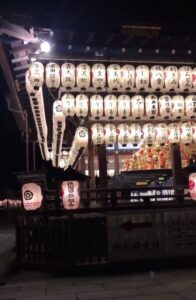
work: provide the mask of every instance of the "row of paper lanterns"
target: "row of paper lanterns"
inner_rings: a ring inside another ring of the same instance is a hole
[[[29,66],[29,81],[31,85],[31,89],[35,91],[36,90],[43,85],[44,79],[48,88],[58,88],[62,86],[66,88],[72,88],[76,86],[81,89],[88,89],[91,85],[95,88],[103,88],[107,86],[112,90],[125,89],[131,89],[135,87],[139,90],[144,90],[150,87],[154,90],[161,90],[164,88],[169,91],[175,90],[179,87],[181,91],[196,90],[196,68],[192,68],[189,66],[183,66],[179,68],[175,66],[168,66],[165,68],[160,65],[155,65],[150,68],[146,65],[140,65],[135,68],[135,67],[129,64],[126,64],[121,67],[119,64],[111,64],[107,67],[101,63],[97,63],[91,66],[85,63],[82,63],[76,66],[71,63],[65,63],[60,67],[57,63],[51,62],[46,65],[45,70],[45,79],[44,76],[44,66],[42,63],[35,61]]]
[[[22,201],[18,199],[15,200],[11,199],[3,199],[5,200],[0,200],[0,208],[6,209],[7,208],[12,208],[10,209],[14,208],[12,209],[16,208],[20,208],[22,205]]]

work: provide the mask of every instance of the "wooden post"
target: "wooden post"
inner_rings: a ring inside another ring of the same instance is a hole
[[[98,155],[99,173],[99,178],[100,188],[102,189],[106,189],[107,187],[107,157],[106,146],[104,145],[100,145],[98,148]],[[107,205],[107,192],[102,192],[101,195],[101,203],[102,201],[104,206]]]
[[[184,198],[183,195],[184,191],[182,187],[183,182],[182,181],[182,169],[181,156],[180,145],[178,144],[171,144],[170,148],[171,150],[172,171],[173,177],[174,191],[177,198],[178,203],[183,203]]]

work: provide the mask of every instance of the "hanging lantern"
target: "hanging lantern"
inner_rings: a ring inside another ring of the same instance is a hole
[[[63,207],[66,209],[75,209],[79,208],[80,202],[79,186],[79,182],[77,181],[64,181],[62,182],[61,191],[61,196],[63,204]]]
[[[112,64],[107,67],[107,77],[108,85],[111,90],[119,89],[121,86],[121,69],[119,65],[115,64]]]
[[[137,124],[138,123],[134,123],[132,124],[131,124],[129,128],[130,134],[130,141],[134,146],[138,145],[141,141],[142,137],[142,130],[141,125]]]
[[[164,71],[163,67],[159,65],[154,65],[156,66],[152,66],[150,70],[150,83],[153,90],[158,91],[162,89],[163,89],[164,83]]]
[[[191,67],[187,66],[186,66],[179,68],[179,86],[181,91],[189,91],[192,87],[192,71]]]
[[[149,70],[148,66],[144,65],[139,65],[136,69],[136,88],[140,90],[144,90],[148,88],[149,86]]]
[[[140,95],[136,95],[131,98],[131,104],[132,116],[136,119],[142,119],[142,118],[144,115],[144,98]]]
[[[42,87],[44,79],[44,67],[42,63],[36,61],[32,63],[29,68],[29,81],[34,90],[38,90],[41,86]]]
[[[62,105],[63,113],[65,117],[69,117],[69,116],[73,117],[75,113],[75,97],[71,94],[64,94],[62,97],[61,102],[62,100]]]
[[[98,123],[96,123],[91,126],[92,137],[92,141],[94,145],[100,145],[104,143],[104,129],[102,125]]]
[[[156,142],[160,144],[161,145],[163,145],[168,142],[168,136],[167,125],[164,123],[160,123],[155,126],[156,138]]]
[[[178,70],[176,66],[170,66],[166,67],[164,71],[165,77],[165,86],[168,91],[175,91],[177,89],[178,85],[178,79],[179,81],[178,74]]]
[[[196,123],[195,122],[191,122],[192,132],[192,137],[193,143],[196,143]]]
[[[76,116],[80,117],[81,118],[85,118],[88,114],[88,98],[87,96],[83,94],[80,94],[76,96],[76,105],[75,110]]]
[[[193,119],[194,118],[196,117],[196,95],[190,95],[186,97],[185,100],[185,104],[186,116]]]
[[[24,209],[28,211],[33,210],[40,208],[42,203],[43,197],[42,193],[41,188],[38,184],[32,183],[27,183],[22,186],[22,196]]]
[[[131,112],[130,103],[131,99],[130,98],[128,95],[120,95],[118,98],[118,115],[123,119],[128,119],[126,118],[130,117],[130,110]]]
[[[192,138],[192,127],[190,122],[185,122],[180,125],[180,138],[182,143],[186,145],[191,144],[193,139]]]
[[[48,88],[58,88],[60,85],[60,68],[58,64],[54,63],[48,63],[46,66],[46,84]]]
[[[191,173],[189,176],[189,189],[190,195],[192,200],[196,200],[196,173]]]
[[[126,90],[131,89],[134,87],[135,81],[135,68],[131,65],[128,64],[124,65],[121,69],[121,80],[122,88]]]
[[[105,87],[106,81],[106,69],[104,65],[102,64],[94,64],[92,67],[92,83],[93,87],[97,89],[101,89]]]
[[[195,93],[196,90],[196,68],[193,68],[192,73],[192,88]]]
[[[124,124],[119,124],[117,128],[118,137],[118,141],[124,148],[130,141],[130,135],[129,128],[128,124],[122,123]]]
[[[181,119],[184,115],[185,106],[184,105],[184,97],[180,95],[177,95],[172,97],[172,113],[173,117],[175,117],[177,119]]]
[[[25,82],[27,93],[31,96],[35,96],[36,91],[34,89],[29,80],[30,72],[28,69],[25,74]]]
[[[117,113],[117,97],[114,95],[107,95],[104,99],[104,108],[105,116],[110,119],[114,119],[112,118],[116,117]]]
[[[84,127],[78,127],[75,134],[74,138],[76,149],[79,150],[82,148],[85,149],[87,147],[88,143],[88,129]]]
[[[71,63],[64,63],[61,67],[61,82],[63,87],[68,88],[73,88],[75,85],[75,66]]]
[[[81,89],[85,89],[89,88],[90,84],[90,66],[85,63],[81,63],[83,64],[79,64],[76,69],[76,79],[77,87],[79,87]]]
[[[91,116],[95,118],[96,119],[98,119],[102,117],[103,115],[103,97],[100,95],[95,95],[91,96],[90,100],[90,104]]]
[[[180,141],[180,128],[178,124],[176,123],[170,123],[168,126],[168,137],[169,143],[179,143]]]
[[[145,99],[146,115],[148,118],[153,119],[158,115],[158,101],[157,96],[153,95],[148,95]]]
[[[65,122],[65,117],[63,113],[62,102],[63,101],[57,100],[53,102],[53,119],[57,122]]]
[[[159,99],[159,112],[161,117],[165,119],[169,119],[171,115],[172,111],[172,101],[170,96],[168,95],[162,95]]]
[[[115,144],[116,140],[116,129],[115,125],[111,124],[107,124],[104,126],[105,136],[105,142],[107,146],[111,146]]]
[[[142,129],[143,133],[143,139],[144,143],[148,145],[152,145],[155,139],[155,129],[153,124],[149,123],[148,123],[144,125],[143,125]]]

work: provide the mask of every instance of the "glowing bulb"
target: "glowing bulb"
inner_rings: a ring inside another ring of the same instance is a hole
[[[51,49],[51,46],[49,42],[45,41],[40,44],[40,48],[41,52],[49,53]]]

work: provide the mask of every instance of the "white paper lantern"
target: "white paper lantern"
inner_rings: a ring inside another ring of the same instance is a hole
[[[43,197],[42,193],[41,188],[38,184],[32,183],[27,183],[22,186],[22,196],[24,209],[28,211],[33,210],[40,208],[42,203]]]
[[[99,64],[94,64],[92,67],[92,83],[93,87],[97,89],[101,89],[105,87],[106,83],[106,70],[105,65],[97,63]]]
[[[114,124],[107,124],[104,126],[105,136],[105,141],[106,145],[111,146],[115,144],[116,140],[117,133],[116,132],[116,128]]]
[[[188,66],[184,66],[179,69],[179,86],[181,91],[189,91],[192,87],[192,68]]]
[[[178,85],[178,79],[179,81],[178,74],[178,68],[175,66],[170,66],[166,67],[164,71],[165,77],[165,86],[168,91],[173,91],[177,89]]]
[[[42,87],[44,80],[44,67],[42,63],[36,61],[32,63],[29,68],[29,81],[34,90],[38,90],[41,86]]]
[[[76,80],[77,86],[81,89],[87,89],[90,85],[90,66],[85,63],[81,63],[83,64],[79,64],[76,69]]]
[[[146,116],[151,119],[154,119],[158,114],[158,101],[157,96],[153,95],[150,95],[146,96],[145,100]]]
[[[75,144],[76,149],[79,150],[82,148],[86,148],[88,144],[88,129],[85,127],[78,127],[75,134],[74,138]]]
[[[63,113],[62,101],[58,100],[57,100],[53,102],[53,119],[57,122],[65,122],[65,117]]]
[[[48,63],[46,66],[46,84],[48,88],[58,88],[60,85],[60,66],[58,64],[54,63]]]
[[[119,124],[117,128],[118,137],[118,141],[122,146],[126,146],[130,141],[130,135],[129,128],[128,124],[122,123],[124,124]]]
[[[123,118],[121,119],[126,119],[130,117],[131,108],[130,105],[131,100],[129,96],[127,95],[120,95],[118,98],[118,113],[119,117]]]
[[[185,100],[185,104],[186,116],[193,119],[194,118],[196,117],[196,95],[190,95],[186,97]]]
[[[192,73],[192,89],[195,93],[196,89],[196,68],[193,68]]]
[[[172,101],[170,96],[168,95],[162,95],[159,99],[159,112],[161,117],[165,119],[169,119],[172,113]]]
[[[104,143],[104,129],[102,125],[98,123],[96,123],[91,126],[92,137],[92,141],[94,145],[100,145]]]
[[[192,200],[196,200],[196,173],[191,173],[189,176],[189,189],[190,195]]]
[[[170,123],[168,126],[168,139],[169,143],[179,143],[180,141],[180,128],[178,124],[176,123]]]
[[[132,89],[134,87],[135,81],[135,68],[131,65],[128,64],[124,65],[121,69],[121,84],[123,89]]]
[[[140,95],[136,95],[131,98],[131,106],[132,116],[136,119],[142,119],[142,118],[144,115],[144,98]]]
[[[62,100],[62,107],[64,116],[66,117],[70,116],[73,117],[75,113],[75,97],[71,94],[64,94],[62,97],[61,102]]]
[[[130,132],[130,141],[134,146],[139,144],[141,142],[142,136],[142,129],[141,125],[137,124],[138,123],[134,123],[132,124],[131,124],[129,128]]]
[[[144,143],[148,145],[152,145],[155,140],[155,129],[153,124],[149,123],[148,123],[144,125],[143,125],[142,129],[143,133],[143,139]]]
[[[184,97],[180,95],[177,95],[172,97],[172,113],[173,117],[177,118],[175,119],[180,119],[184,116],[185,108],[184,101]]]
[[[156,138],[155,137],[157,144],[158,142],[161,146],[162,145],[168,142],[168,136],[167,125],[164,123],[160,123],[155,126]]]
[[[87,96],[83,94],[80,94],[76,96],[76,103],[75,112],[77,116],[81,118],[85,118],[88,114],[88,98]]]
[[[192,137],[193,143],[196,143],[196,123],[195,122],[191,122],[192,132]]]
[[[114,119],[112,118],[116,117],[117,113],[117,97],[114,95],[107,95],[104,99],[104,108],[105,116],[110,119]]]
[[[31,96],[35,96],[35,93],[38,91],[34,90],[34,89],[29,80],[30,72],[28,69],[25,74],[25,82],[27,93]]]
[[[153,90],[159,90],[163,89],[164,83],[164,70],[162,66],[158,65],[155,65],[151,67],[150,72],[150,84]]]
[[[181,135],[180,134],[181,141],[182,143],[187,145],[192,143],[192,127],[190,122],[185,122],[181,124],[180,127],[180,133]]]
[[[140,90],[144,90],[148,88],[149,86],[149,70],[148,66],[144,65],[139,65],[136,69],[136,88]]]
[[[80,202],[79,184],[79,182],[77,181],[63,181],[61,187],[61,194],[63,205],[64,208],[69,210],[71,209],[75,209],[79,208]]]
[[[64,63],[61,67],[61,82],[63,87],[68,88],[73,88],[75,85],[75,66],[71,63]]]
[[[119,65],[115,64],[112,64],[107,67],[107,79],[109,88],[113,90],[118,89],[121,87],[121,67]]]
[[[98,119],[102,117],[103,115],[103,97],[100,95],[93,95],[92,97],[91,95],[90,102],[90,106],[91,116],[95,118],[96,119]]]

